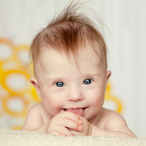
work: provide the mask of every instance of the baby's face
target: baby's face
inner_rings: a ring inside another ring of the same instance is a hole
[[[90,121],[99,113],[102,108],[104,101],[104,95],[107,83],[110,73],[106,71],[105,62],[100,59],[94,51],[82,52],[80,56],[79,63],[79,69],[76,65],[75,61],[72,56],[69,61],[66,56],[57,52],[52,49],[45,49],[38,64],[36,69],[37,73],[37,80],[36,82],[38,91],[42,99],[44,106],[48,112],[51,116],[55,116],[57,114],[62,110],[74,112],[74,113],[84,117]],[[101,55],[103,54],[98,54]]]

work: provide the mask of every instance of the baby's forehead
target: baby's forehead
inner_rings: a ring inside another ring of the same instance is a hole
[[[41,56],[40,54],[40,59],[38,60],[43,60],[41,61],[45,62],[45,55],[46,57],[46,58],[50,58],[50,61],[52,57],[52,60],[57,59],[57,61],[60,57],[59,56],[63,57],[65,59],[71,63],[74,63],[74,61],[79,68],[80,63],[83,62],[89,62],[91,63],[95,61],[95,57],[97,62],[102,61],[106,62],[106,58],[105,58],[103,49],[101,47],[98,43],[87,43],[89,44],[79,46],[78,48],[73,48],[74,50],[73,52],[70,48],[70,52],[67,52],[66,49],[62,48],[57,49],[59,48],[47,47],[43,48],[43,51]]]
[[[66,47],[68,46],[64,47],[65,46],[61,47],[56,47],[46,46],[40,49],[43,51],[41,52],[40,57],[44,57],[42,56],[47,54],[46,53],[52,54],[56,52],[63,56],[67,57],[68,59],[73,57],[77,59],[78,58],[87,58],[85,59],[89,58],[89,59],[95,55],[100,59],[102,59],[106,58],[104,49],[102,47],[98,42],[87,42],[89,43],[79,44],[78,46]]]
[[[57,70],[58,66],[59,68],[61,67],[66,69],[66,72],[69,68],[67,67],[71,66],[76,68],[77,67],[79,71],[88,69],[86,70],[90,71],[92,67],[92,69],[99,68],[103,67],[106,68],[106,64],[105,61],[102,61],[104,57],[103,57],[102,53],[103,54],[99,45],[95,44],[97,45],[88,45],[81,48],[78,48],[78,53],[73,55],[74,54],[70,54],[69,57],[65,52],[61,51],[60,52],[54,48],[49,47],[43,48],[43,50],[42,54],[39,59],[37,64],[36,65],[36,74],[42,72],[42,74],[49,71],[50,72],[52,72],[52,70]],[[91,48],[94,47],[96,48]]]
[[[100,58],[103,58],[104,56],[104,50],[98,42],[92,42],[88,43],[85,45],[81,47],[83,48],[79,49],[79,53],[82,57],[82,54],[86,56],[93,57],[91,56],[95,55]]]

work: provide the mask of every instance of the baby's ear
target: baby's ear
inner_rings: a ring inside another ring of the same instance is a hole
[[[108,70],[106,75],[107,81],[107,83],[111,75],[111,71],[109,70]]]
[[[111,71],[109,69],[106,74],[106,83],[105,90],[106,90],[108,82],[109,79],[111,75]]]
[[[39,84],[38,83],[36,79],[35,78],[31,78],[30,81],[37,91],[38,94],[41,95],[40,90]]]

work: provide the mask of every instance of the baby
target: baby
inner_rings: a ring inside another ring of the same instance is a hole
[[[36,89],[42,100],[42,102],[34,105],[28,112],[25,123],[21,130],[35,131],[47,133],[60,136],[105,136],[128,137],[136,137],[134,133],[129,129],[123,117],[114,111],[103,108],[105,92],[111,72],[107,70],[106,45],[102,36],[93,22],[87,17],[82,14],[77,14],[78,6],[70,4],[58,17],[51,21],[51,23],[37,35],[33,41],[31,48],[31,52],[33,61],[35,78],[29,79]]]

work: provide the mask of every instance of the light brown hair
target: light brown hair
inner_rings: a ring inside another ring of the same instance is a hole
[[[54,49],[59,52],[63,52],[68,58],[72,54],[74,57],[77,64],[78,64],[79,51],[79,47],[81,49],[85,48],[82,46],[85,46],[88,42],[88,44],[93,45],[94,42],[97,42],[100,46],[100,47],[103,52],[104,56],[104,60],[107,67],[106,47],[105,41],[104,40],[101,34],[98,30],[98,28],[92,20],[83,14],[79,13],[80,14],[77,14],[77,10],[82,6],[77,3],[73,4],[73,0],[70,5],[61,12],[59,16],[55,18],[49,23],[47,27],[37,34],[32,43],[30,52],[32,56],[33,64],[34,62],[34,67],[35,69],[35,65],[39,59],[40,56],[43,50],[43,48],[48,49],[50,47]],[[98,53],[95,47],[92,47],[97,54],[98,56]]]

